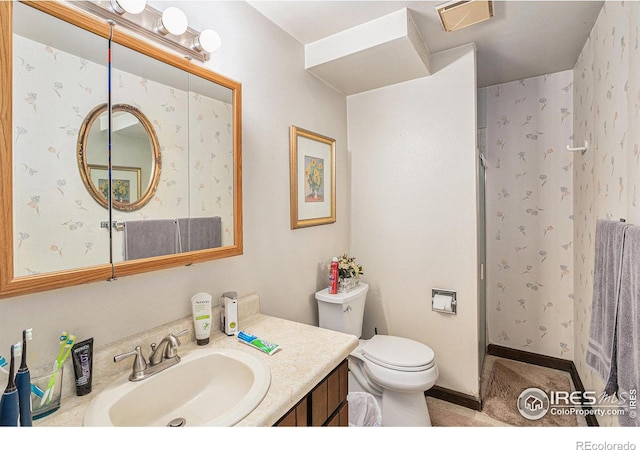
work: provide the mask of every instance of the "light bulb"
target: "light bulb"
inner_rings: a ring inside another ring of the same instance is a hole
[[[193,45],[195,49],[199,51],[203,51],[209,53],[215,52],[221,45],[221,41],[220,37],[216,31],[209,29],[204,29],[199,35],[195,37]]]
[[[146,4],[146,0],[111,0],[111,5],[114,11],[119,14],[129,13],[132,14],[138,14],[145,10]]]
[[[188,23],[186,15],[179,9],[175,7],[169,7],[162,13],[162,17],[157,24],[157,31],[163,35],[170,34],[178,36],[184,33],[188,27]]]

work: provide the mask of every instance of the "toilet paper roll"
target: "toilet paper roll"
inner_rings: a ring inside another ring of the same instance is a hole
[[[452,312],[452,297],[446,295],[436,294],[433,298],[433,309],[437,311]]]

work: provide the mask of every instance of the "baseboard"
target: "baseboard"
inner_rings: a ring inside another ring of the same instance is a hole
[[[435,386],[425,392],[425,395],[431,397],[446,401],[461,406],[478,411],[482,411],[481,400],[475,397],[452,390],[438,386]]]
[[[494,356],[505,358],[540,366],[570,372],[570,368],[573,363],[571,360],[548,356],[535,353],[489,344],[487,348],[487,354]]]
[[[487,348],[487,354],[494,356],[505,358],[540,366],[565,371],[569,373],[571,377],[576,390],[583,392],[585,390],[576,367],[573,361],[555,357],[548,356],[530,352],[489,344]],[[597,419],[591,412],[592,408],[588,405],[581,405],[586,410],[585,419],[588,426],[599,426]]]

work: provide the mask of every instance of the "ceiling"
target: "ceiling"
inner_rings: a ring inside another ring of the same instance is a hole
[[[477,49],[477,68],[478,88],[555,72],[572,69],[601,10],[604,1],[542,1],[526,0],[494,1],[494,18],[454,32],[445,32],[442,28],[435,7],[445,1],[293,1],[255,0],[248,3],[300,42],[306,45],[407,7],[422,38],[431,54],[474,42]]]

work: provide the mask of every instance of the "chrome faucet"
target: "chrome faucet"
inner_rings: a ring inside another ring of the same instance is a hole
[[[129,381],[140,381],[180,362],[180,358],[177,353],[177,349],[181,343],[178,337],[188,334],[190,330],[184,330],[176,334],[169,334],[161,340],[160,344],[156,345],[155,343],[151,344],[152,351],[149,357],[149,362],[148,364],[142,353],[140,346],[136,346],[133,351],[114,356],[115,364],[131,356],[135,356],[134,360],[132,372],[129,377]]]
[[[156,346],[156,344],[151,344],[152,352],[149,359],[151,366],[162,363],[163,361],[175,358],[180,358],[177,354],[177,348],[182,344],[178,338],[178,337],[187,334],[189,330],[184,330],[176,334],[170,334],[163,338],[160,343]]]

